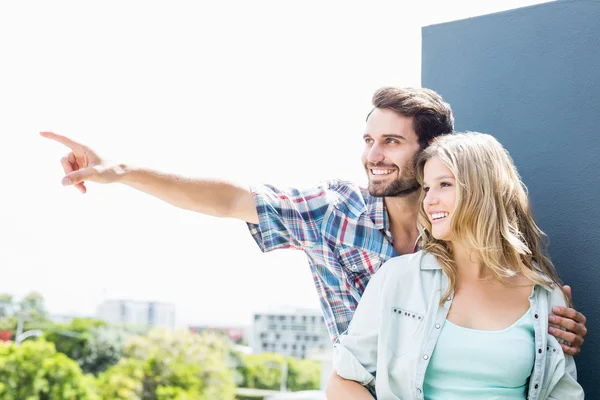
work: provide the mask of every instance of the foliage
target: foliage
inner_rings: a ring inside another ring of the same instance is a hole
[[[19,302],[19,313],[25,316],[28,320],[39,321],[47,319],[47,311],[45,307],[45,302],[43,296],[39,293],[35,292],[31,292],[26,296]]]
[[[287,386],[288,390],[293,391],[314,390],[318,390],[320,386],[321,372],[321,366],[320,362],[313,360],[301,360],[289,357],[288,360],[288,367]]]
[[[281,370],[285,358],[281,355],[273,353],[263,353],[261,354],[253,354],[242,356],[242,365],[238,367],[243,377],[242,387],[250,388],[274,390],[279,390],[281,382]]]
[[[14,305],[13,302],[13,296],[9,294],[0,294],[0,318],[5,318],[11,315],[13,310]]]
[[[273,390],[279,390],[281,383],[281,371],[284,367],[283,362],[287,360],[287,373],[286,386],[288,391],[313,390],[317,390],[320,385],[320,365],[317,361],[309,360],[300,360],[290,357],[285,358],[281,355],[272,353],[243,355],[238,370],[244,378],[239,386],[250,388]]]
[[[28,341],[19,346],[11,343],[0,345],[0,398],[7,400],[89,400],[96,399],[93,391],[77,364],[64,355],[57,352],[52,344],[42,340]]]
[[[104,326],[92,328],[89,333],[90,336],[87,345],[84,358],[83,356],[79,362],[80,366],[85,373],[91,373],[95,375],[107,369],[113,365],[117,364],[122,357],[127,341],[131,335],[127,332],[119,328],[115,328]]]
[[[199,334],[183,331],[148,330],[138,331],[108,326],[105,322],[89,318],[77,318],[66,324],[55,324],[48,320],[43,297],[38,293],[31,293],[17,303],[11,295],[0,293],[0,331],[16,332],[18,319],[24,321],[23,330],[40,329],[44,332],[44,339],[28,339],[19,346],[0,343],[0,398],[10,400],[51,400],[55,399],[100,400],[215,400],[234,400],[236,386],[260,389],[279,390],[282,366],[287,362],[287,390],[294,391],[318,389],[320,377],[319,364],[313,361],[285,358],[278,354],[247,355],[236,351],[228,337],[218,332],[204,331]]]
[[[185,331],[177,331],[151,330],[147,336],[132,337],[124,353],[125,358],[99,376],[98,388],[102,398],[111,399],[160,400],[170,398],[184,400],[188,399],[211,400],[215,399],[230,400],[234,398],[235,388],[231,371],[227,367],[227,360],[229,349],[222,340],[209,333],[198,335]]]
[[[88,356],[89,350],[89,343],[91,339],[91,335],[90,331],[95,328],[105,325],[103,321],[86,318],[76,318],[67,324],[47,324],[45,331],[45,339],[50,342],[54,343],[57,350],[77,362],[82,368],[84,364],[84,359]]]
[[[144,378],[143,363],[138,360],[130,359],[122,359],[119,363],[113,366],[98,376],[97,381],[98,393],[101,399],[114,400],[141,400],[143,391],[142,382]]]
[[[131,335],[124,330],[107,326],[105,322],[87,318],[76,318],[69,323],[61,325],[57,324],[47,328],[46,339],[54,343],[58,350],[77,362],[84,372],[96,375],[119,361],[122,356],[126,342]]]

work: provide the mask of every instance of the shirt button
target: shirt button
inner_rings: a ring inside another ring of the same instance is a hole
[[[436,324],[435,327],[436,329],[440,329],[440,324]]]
[[[421,394],[420,393],[423,391],[419,388],[417,388],[417,393]]]
[[[351,269],[354,271],[358,270],[357,269],[356,265],[351,265]]]
[[[423,358],[424,360],[428,360],[429,358],[429,356],[428,355],[424,355]]]

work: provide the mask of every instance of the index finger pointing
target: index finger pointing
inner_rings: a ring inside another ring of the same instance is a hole
[[[40,135],[43,137],[54,140],[74,150],[83,152],[85,150],[85,146],[77,142],[62,135],[57,134],[52,132],[40,132]]]

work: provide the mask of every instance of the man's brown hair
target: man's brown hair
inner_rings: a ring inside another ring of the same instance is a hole
[[[424,88],[400,88],[386,87],[377,90],[373,96],[372,103],[375,108],[391,110],[400,115],[408,117],[413,117],[414,123],[413,128],[418,137],[421,149],[426,148],[434,138],[441,135],[452,133],[454,126],[454,120],[451,108],[438,93],[432,90]],[[372,110],[367,117],[368,118],[372,112]]]

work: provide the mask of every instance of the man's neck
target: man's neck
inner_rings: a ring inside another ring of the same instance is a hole
[[[394,238],[394,248],[398,254],[403,254],[412,253],[418,236],[417,219],[419,209],[418,205],[419,197],[419,192],[417,191],[407,196],[399,197],[385,197],[384,200],[388,216],[389,224],[389,228]]]

